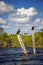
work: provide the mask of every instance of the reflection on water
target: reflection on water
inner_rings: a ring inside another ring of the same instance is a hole
[[[37,53],[35,57],[33,54],[32,49],[28,48],[27,47],[28,55],[29,56],[25,56],[22,52],[21,48],[10,48],[8,49],[0,49],[0,65],[43,65],[43,49],[37,49]]]

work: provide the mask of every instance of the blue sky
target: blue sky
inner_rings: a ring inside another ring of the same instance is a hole
[[[43,0],[0,0],[1,1],[3,1],[7,3],[8,4],[10,4],[14,6],[14,8],[19,8],[23,7],[27,8],[32,7],[32,6],[36,8],[40,11],[43,11]]]
[[[5,31],[9,34],[14,33],[16,33],[17,30],[20,26],[21,32],[22,33],[26,32],[31,33],[31,28],[34,22],[35,27],[35,31],[37,31],[41,28],[43,28],[43,0],[0,0],[0,27],[3,27]]]

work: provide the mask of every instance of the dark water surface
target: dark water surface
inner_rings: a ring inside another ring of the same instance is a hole
[[[43,49],[37,49],[37,53],[36,56],[34,56],[31,48],[27,48],[28,54],[28,56],[25,56],[22,51],[21,48],[9,48],[5,49],[0,49],[0,65],[43,65]]]

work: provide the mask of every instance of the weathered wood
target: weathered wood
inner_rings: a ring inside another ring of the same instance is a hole
[[[33,50],[34,55],[36,55],[36,48],[35,41],[34,34],[34,30],[32,30],[32,38]]]
[[[25,55],[29,55],[27,53],[27,51],[25,47],[24,44],[20,35],[17,35],[18,40],[22,49],[22,50]]]

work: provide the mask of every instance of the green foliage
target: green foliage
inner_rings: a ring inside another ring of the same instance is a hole
[[[3,32],[4,33],[0,35],[0,47],[20,47],[19,40],[18,42],[17,35],[12,34],[10,35],[6,34],[8,33]],[[37,32],[34,34],[35,38],[36,47],[43,48],[43,32]],[[28,47],[32,47],[32,35],[27,36],[25,35],[21,35],[23,41],[25,46]]]
[[[32,36],[21,36],[23,40],[25,46],[28,47],[32,47]]]
[[[12,45],[12,47],[20,47],[19,42],[17,38],[17,35],[10,35],[9,37],[11,41]]]

